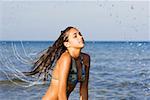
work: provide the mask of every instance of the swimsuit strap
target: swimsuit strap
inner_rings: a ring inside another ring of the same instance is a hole
[[[78,81],[84,81],[85,79],[85,66],[83,62],[83,56],[80,55],[80,61],[82,69],[82,73],[81,80]]]

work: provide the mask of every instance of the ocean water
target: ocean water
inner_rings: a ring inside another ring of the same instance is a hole
[[[150,100],[150,46],[150,42],[112,42],[114,41],[108,42],[94,42],[86,42],[83,51],[84,52],[88,53],[91,57],[90,77],[89,80],[89,100]],[[40,84],[40,82],[28,79],[28,78],[22,75],[21,71],[27,71],[31,69],[33,60],[37,58],[37,55],[40,56],[40,52],[50,46],[54,42],[44,41],[1,41],[0,44],[0,100],[21,100],[19,99],[28,100],[41,100],[42,97],[47,89],[49,84]],[[75,89],[70,96],[69,100],[79,100],[79,85],[78,83]],[[27,82],[21,82],[25,80]]]

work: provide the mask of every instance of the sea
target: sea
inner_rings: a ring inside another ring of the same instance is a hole
[[[88,88],[89,100],[150,100],[150,41],[86,41],[85,46],[81,51],[89,54],[91,58],[90,68],[90,72]],[[23,75],[22,72],[26,71],[30,71],[33,65],[33,63],[45,50],[55,42],[53,41],[0,41],[0,100],[41,100],[47,89],[48,89],[49,83],[44,84],[38,80],[34,80]],[[69,100],[79,100],[79,90],[80,84],[78,83],[74,91],[70,94]]]

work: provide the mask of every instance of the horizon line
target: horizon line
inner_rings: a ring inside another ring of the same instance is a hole
[[[84,42],[150,42],[150,40],[87,40]],[[57,40],[0,40],[0,42],[20,42],[18,41],[27,42],[53,42]]]

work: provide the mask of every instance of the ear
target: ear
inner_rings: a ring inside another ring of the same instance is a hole
[[[69,46],[70,48],[70,43],[68,42],[64,42],[64,46],[68,48]]]

